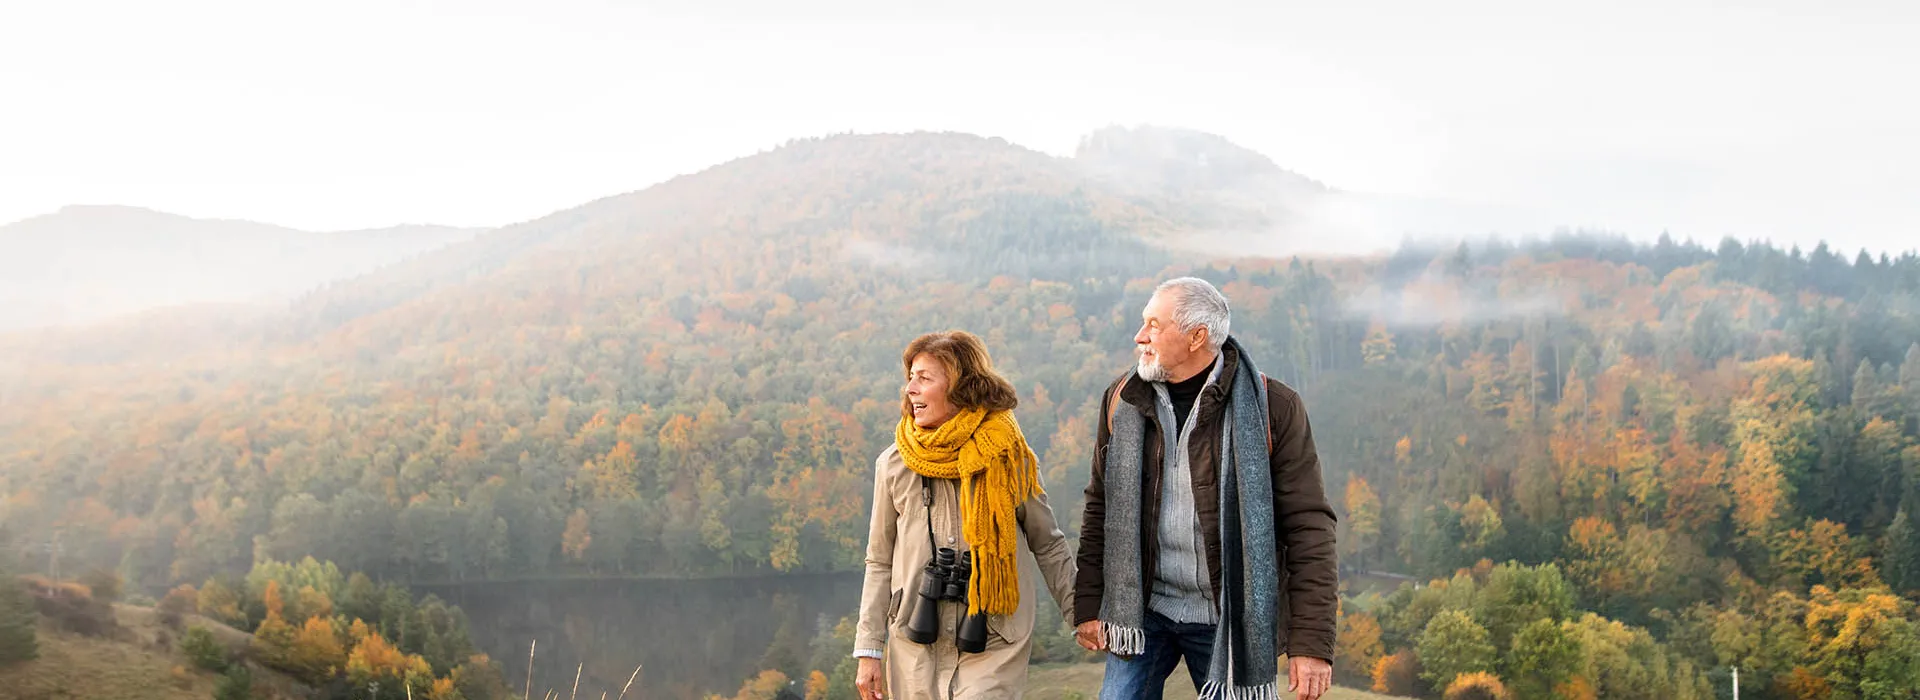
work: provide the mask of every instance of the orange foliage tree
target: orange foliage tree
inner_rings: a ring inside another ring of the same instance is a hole
[[[1415,657],[1410,650],[1402,650],[1393,654],[1382,657],[1376,661],[1371,670],[1371,690],[1376,693],[1397,696],[1414,696],[1420,692],[1419,666]]]
[[[1443,693],[1444,700],[1509,700],[1511,695],[1498,677],[1488,672],[1473,672],[1461,674],[1447,685]]]

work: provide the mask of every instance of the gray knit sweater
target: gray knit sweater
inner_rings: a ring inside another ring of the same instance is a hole
[[[1195,504],[1195,492],[1192,484],[1188,446],[1196,420],[1190,415],[1186,421],[1177,421],[1170,395],[1164,383],[1154,382],[1153,386],[1158,397],[1158,420],[1162,435],[1178,435],[1177,439],[1162,439],[1166,452],[1163,461],[1161,498],[1157,530],[1160,550],[1149,608],[1176,623],[1218,624],[1218,617],[1204,559],[1204,541]],[[1216,361],[1205,385],[1215,384],[1222,364]]]

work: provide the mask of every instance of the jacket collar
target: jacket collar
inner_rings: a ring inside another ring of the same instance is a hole
[[[1230,336],[1219,351],[1219,360],[1222,364],[1219,377],[1204,389],[1196,402],[1195,411],[1209,410],[1223,400],[1235,377],[1241,348],[1236,338]],[[1140,376],[1137,367],[1129,372],[1118,396],[1144,415],[1151,417],[1156,415],[1157,399],[1150,382]]]

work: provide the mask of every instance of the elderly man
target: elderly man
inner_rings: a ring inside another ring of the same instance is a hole
[[[1108,650],[1102,699],[1157,698],[1181,658],[1202,698],[1278,698],[1278,656],[1287,655],[1289,685],[1302,700],[1318,699],[1330,686],[1337,602],[1335,514],[1328,503],[1305,409],[1297,392],[1259,372],[1229,329],[1229,302],[1212,284],[1187,276],[1161,283],[1144,309],[1142,329],[1135,335],[1138,365],[1111,385],[1103,402],[1083,516],[1074,604],[1077,641],[1090,650]]]

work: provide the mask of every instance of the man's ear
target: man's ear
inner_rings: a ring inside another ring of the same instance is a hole
[[[1202,325],[1194,331],[1189,340],[1189,352],[1196,352],[1201,348],[1207,345],[1209,338],[1210,331],[1207,326]]]

